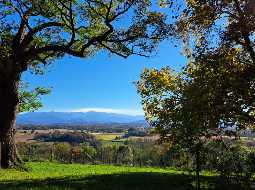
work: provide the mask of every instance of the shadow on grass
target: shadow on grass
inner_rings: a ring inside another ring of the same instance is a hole
[[[39,180],[32,180],[12,181],[0,182],[0,190],[193,190],[194,188],[192,185],[193,177],[188,175],[176,174],[145,173],[127,173],[123,174],[101,175],[74,177],[69,177],[53,179]],[[216,183],[216,177],[202,177],[202,182],[204,186],[200,189],[223,189],[221,188],[212,188]],[[223,188],[226,190],[227,188]]]

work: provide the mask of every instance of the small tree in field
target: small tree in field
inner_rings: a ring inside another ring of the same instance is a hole
[[[46,65],[50,62],[67,54],[72,56],[85,58],[91,56],[101,50],[106,50],[111,53],[121,56],[125,58],[133,54],[145,56],[153,50],[157,45],[167,34],[169,30],[165,23],[165,16],[150,9],[151,4],[150,0],[83,0],[79,1],[73,0],[0,0],[0,106],[0,134],[1,148],[1,167],[6,168],[11,167],[16,165],[17,157],[14,139],[15,127],[15,120],[18,109],[23,109],[18,107],[20,101],[18,90],[21,76],[23,72],[32,69],[36,72],[40,71],[42,64]]]
[[[207,99],[202,96],[201,92],[197,90],[197,86],[193,86],[192,82],[189,78],[185,77],[180,74],[176,74],[168,68],[164,68],[160,70],[153,69],[149,70],[145,69],[141,76],[141,80],[137,82],[138,91],[142,98],[142,102],[146,118],[151,126],[155,127],[161,136],[161,141],[170,143],[170,146],[175,146],[177,145],[195,157],[195,165],[197,189],[200,189],[200,182],[199,173],[201,169],[201,153],[203,150],[203,145],[206,139],[210,137],[210,124],[213,120],[207,112]]]

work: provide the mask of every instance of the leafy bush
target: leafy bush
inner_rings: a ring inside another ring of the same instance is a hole
[[[71,162],[71,148],[70,144],[66,143],[58,143],[54,145],[54,159],[56,159],[56,160],[64,163]]]
[[[237,144],[223,142],[219,143],[211,142],[207,144],[208,149],[207,156],[207,169],[216,170],[219,174],[219,184],[221,187],[225,186],[230,188],[234,185],[240,189],[249,189],[252,177],[255,171],[255,150],[252,148],[250,148]]]

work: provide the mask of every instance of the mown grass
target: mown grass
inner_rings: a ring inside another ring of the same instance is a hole
[[[76,176],[80,176],[101,175],[113,174],[134,173],[140,172],[153,173],[163,173],[161,174],[177,173],[181,174],[183,172],[172,169],[149,168],[131,167],[123,166],[101,165],[93,165],[71,164],[64,164],[49,162],[30,162],[25,165],[32,170],[30,172],[18,171],[13,169],[9,170],[0,170],[0,181],[12,180],[37,179],[44,179],[64,177],[71,176],[75,177]]]
[[[94,134],[97,140],[106,141],[110,141],[115,140],[116,137],[119,137],[123,135],[123,133],[93,133],[92,132],[93,136]]]
[[[192,185],[194,181],[194,177],[186,172],[180,171],[173,169],[149,168],[129,167],[117,166],[95,165],[66,164],[62,164],[46,162],[39,162],[31,163],[27,163],[27,165],[32,170],[29,172],[25,172],[14,170],[0,170],[0,189],[3,190],[84,190],[159,190],[188,190],[194,189],[194,185]],[[216,176],[210,173],[203,173],[201,178],[202,182],[202,189],[207,189],[212,188],[215,184]]]

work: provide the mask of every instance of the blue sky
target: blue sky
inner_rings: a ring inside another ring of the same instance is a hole
[[[26,81],[30,83],[31,87],[42,86],[50,86],[53,88],[51,94],[41,98],[44,106],[40,111],[91,111],[89,110],[122,113],[126,113],[132,115],[142,114],[141,100],[132,81],[133,82],[138,80],[141,73],[145,67],[150,68],[160,68],[165,66],[169,66],[177,70],[181,68],[185,63],[186,61],[181,52],[180,48],[176,48],[171,42],[165,41],[159,46],[157,54],[150,58],[146,58],[137,56],[132,56],[127,59],[112,55],[112,56],[104,52],[99,53],[93,57],[84,59],[76,58],[68,56],[56,61],[47,68],[47,72],[43,75],[33,75],[28,72],[24,73],[23,78]]]

